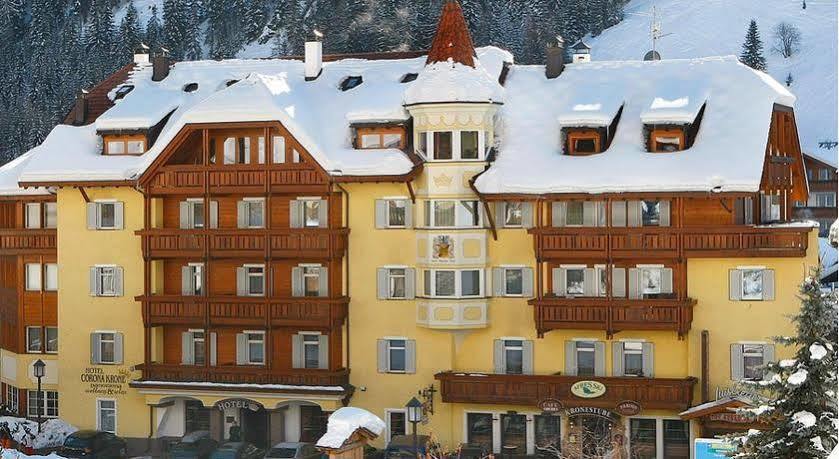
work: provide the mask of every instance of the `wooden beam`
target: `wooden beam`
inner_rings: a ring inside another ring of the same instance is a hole
[[[86,204],[91,202],[89,197],[84,188],[85,187],[78,187],[79,190]]]

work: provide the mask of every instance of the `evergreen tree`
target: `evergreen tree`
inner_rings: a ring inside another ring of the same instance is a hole
[[[266,23],[266,9],[265,0],[249,0],[245,5],[242,24],[245,43],[255,42],[261,36]]]
[[[162,43],[163,35],[162,37],[163,31],[156,5],[151,5],[151,13],[146,25],[144,37],[145,43],[150,49],[152,53],[157,52]]]
[[[174,59],[179,60],[183,59],[186,54],[186,30],[188,27],[188,19],[184,15],[183,0],[164,0],[163,5],[163,25],[162,46],[168,49],[170,54]]]
[[[823,292],[820,283],[820,272],[816,271],[801,284],[798,294],[802,304],[800,312],[791,318],[796,328],[796,336],[775,338],[776,343],[796,348],[795,358],[767,364],[767,370],[771,376],[767,387],[774,395],[768,404],[757,409],[743,410],[747,414],[757,413],[758,419],[767,422],[771,427],[765,431],[753,432],[737,439],[741,441],[735,457],[750,459],[789,458],[825,458],[837,444],[837,433],[834,421],[837,416],[836,388],[837,384],[837,298],[835,294]]]
[[[750,22],[740,57],[740,61],[744,64],[757,70],[763,71],[767,71],[766,61],[763,52],[763,46],[756,21],[753,18]]]
[[[269,40],[273,41],[273,51],[275,55],[283,55],[302,54],[306,35],[302,11],[299,3],[295,0],[279,0],[277,4],[275,12],[268,26],[269,32],[264,38],[266,42]]]
[[[90,77],[92,81],[100,81],[114,69],[114,31],[113,14],[110,3],[106,0],[93,0],[91,7],[91,16],[87,36],[87,58],[90,71]]]
[[[116,52],[117,57],[119,62],[128,62],[136,51],[142,41],[142,31],[139,22],[138,13],[134,5],[133,1],[130,1],[126,10],[126,14],[121,21],[118,31],[119,41]]]
[[[210,58],[215,59],[222,59],[232,57],[238,49],[238,39],[235,34],[240,30],[238,21],[235,21],[236,15],[235,9],[228,0],[205,0],[206,16],[206,28],[205,43],[208,47],[208,53]]]

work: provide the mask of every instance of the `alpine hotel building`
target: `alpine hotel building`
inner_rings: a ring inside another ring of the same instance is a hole
[[[691,439],[753,427],[727,409],[749,403],[749,395],[731,389],[737,381],[762,377],[761,364],[791,353],[770,343],[770,336],[791,332],[786,315],[798,310],[797,284],[817,262],[817,226],[792,220],[793,203],[809,198],[791,96],[785,87],[729,57],[660,61],[592,62],[585,44],[574,45],[568,64],[561,39],[548,44],[546,65],[515,65],[508,51],[474,47],[457,1],[446,1],[430,51],[324,57],[320,42],[307,42],[305,58],[180,62],[142,55],[79,98],[65,120],[38,147],[0,168],[0,327],[2,400],[10,409],[34,418],[40,399],[45,417],[59,417],[81,428],[108,430],[130,440],[132,451],[157,450],[164,440],[204,429],[223,441],[234,424],[256,445],[319,439],[329,413],[346,404],[365,408],[385,419],[389,430],[376,446],[410,430],[404,406],[414,395],[423,403],[425,418],[419,429],[450,449],[467,442],[498,452],[532,456],[547,446],[592,455],[620,446],[643,458],[688,458]],[[46,361],[43,396],[38,398],[32,363]]]

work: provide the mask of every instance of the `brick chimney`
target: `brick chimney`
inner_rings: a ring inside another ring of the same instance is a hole
[[[161,81],[167,77],[169,73],[171,64],[170,60],[168,56],[169,51],[165,48],[161,47],[159,52],[152,58],[152,63],[153,67],[152,72],[152,81]]]
[[[83,89],[78,93],[76,98],[73,111],[74,113],[73,121],[73,125],[80,126],[85,124],[87,118],[88,110],[88,91]]]

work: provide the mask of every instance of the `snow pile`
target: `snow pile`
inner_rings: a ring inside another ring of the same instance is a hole
[[[792,421],[802,424],[805,428],[814,426],[816,423],[816,419],[815,415],[807,411],[800,411],[793,414]]]
[[[797,386],[803,384],[806,380],[808,376],[807,370],[802,368],[797,370],[797,371],[789,376],[787,381],[790,385]]]
[[[491,76],[476,58],[475,68],[449,60],[445,62],[437,62],[427,65],[419,74],[415,82],[405,91],[404,102],[408,105],[429,103],[452,102],[471,102],[502,103],[504,98],[504,92],[496,77]]]
[[[659,96],[655,97],[649,107],[641,112],[640,116],[643,123],[648,124],[687,124],[695,121],[699,111],[706,100],[705,94],[684,94],[696,87],[678,88],[674,93],[673,97],[669,96],[663,97]]]
[[[327,431],[318,441],[316,446],[323,448],[337,449],[343,446],[346,441],[351,437],[354,432],[360,429],[364,429],[377,436],[381,434],[385,428],[385,423],[377,416],[363,409],[354,407],[343,407],[332,413],[328,418]]]
[[[77,428],[67,423],[60,419],[47,419],[41,425],[41,432],[38,434],[38,424],[34,421],[22,418],[4,416],[0,418],[0,429],[8,431],[13,440],[23,445],[37,449],[61,446],[67,436],[78,430]]]
[[[607,87],[595,88],[585,91],[574,92],[564,101],[557,118],[560,125],[564,127],[604,127],[610,124],[624,102],[622,94],[615,91],[610,91]]]
[[[55,453],[51,453],[45,456],[43,455],[28,455],[21,452],[17,450],[11,449],[3,449],[0,455],[0,459],[63,459],[63,456],[60,456]]]
[[[780,367],[784,368],[791,367],[795,365],[796,361],[795,359],[783,359],[778,362]]]
[[[809,346],[810,358],[813,360],[820,360],[824,358],[827,354],[827,349],[819,343],[814,343]]]

